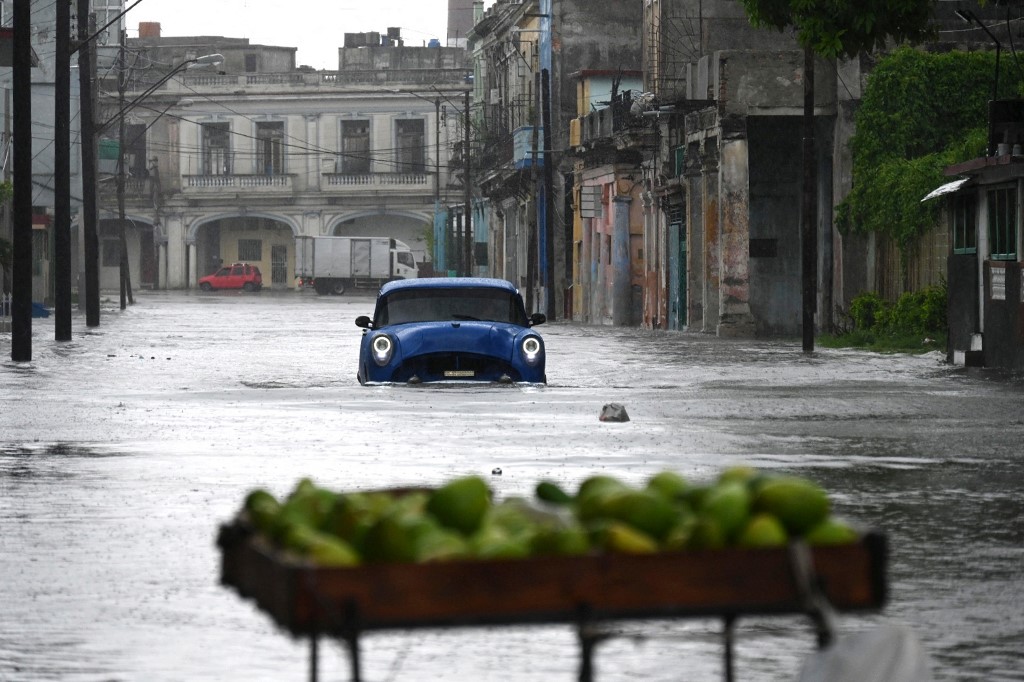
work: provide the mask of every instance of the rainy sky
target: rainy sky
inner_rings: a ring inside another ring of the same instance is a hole
[[[331,70],[337,69],[337,48],[343,45],[345,33],[377,32],[385,33],[388,27],[401,27],[403,40],[407,46],[421,46],[434,37],[444,42],[446,37],[448,0],[295,0],[287,4],[274,0],[144,0],[127,14],[128,37],[137,37],[139,22],[159,22],[163,36],[213,35],[249,39],[252,44],[297,47],[296,64]],[[495,0],[485,0],[485,7],[491,6]],[[458,0],[469,4],[473,0]]]

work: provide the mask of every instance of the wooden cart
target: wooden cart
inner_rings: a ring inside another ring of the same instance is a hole
[[[222,583],[250,599],[293,636],[310,638],[310,680],[318,679],[318,639],[323,636],[341,638],[349,649],[352,680],[361,680],[359,634],[370,630],[541,623],[568,623],[576,626],[580,644],[579,680],[592,680],[594,647],[605,636],[599,624],[608,620],[701,617],[720,617],[724,620],[725,679],[733,679],[733,625],[740,615],[817,613],[814,596],[823,597],[837,611],[868,611],[880,609],[886,600],[887,543],[883,535],[868,532],[858,543],[793,552],[794,548],[730,549],[638,555],[610,554],[574,557],[545,557],[515,560],[466,560],[427,564],[380,564],[349,568],[321,568],[290,558],[275,549],[239,519],[221,527],[217,541],[222,551]],[[813,563],[810,573],[799,564]]]

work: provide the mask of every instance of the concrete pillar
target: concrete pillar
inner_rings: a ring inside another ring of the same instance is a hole
[[[187,288],[188,284],[187,274],[185,270],[186,257],[186,228],[181,213],[163,215],[162,221],[167,237],[165,262],[167,270],[165,280],[167,289],[178,289]]]
[[[703,185],[700,155],[698,145],[692,143],[687,150],[686,171],[686,223],[687,245],[687,300],[680,303],[687,308],[687,330],[703,330],[703,293],[705,286],[703,262],[704,245],[703,232]]]
[[[719,229],[718,221],[719,215],[719,183],[717,137],[705,139],[703,151],[702,176],[703,208],[702,216],[703,222],[703,268],[705,285],[703,291],[703,332],[716,332],[719,322],[719,290],[720,282]]]
[[[576,321],[590,322],[590,308],[593,267],[593,218],[582,218],[583,223],[581,237],[580,263],[579,274],[580,278],[578,307],[575,317]]]
[[[630,241],[630,209],[633,197],[616,195],[613,200],[613,224],[611,262],[612,266],[612,324],[618,326],[626,326],[630,324],[631,310],[631,275],[629,245]]]
[[[641,318],[641,326],[652,328],[656,326],[658,317],[658,306],[660,297],[657,285],[658,249],[656,227],[656,220],[653,207],[654,203],[652,195],[648,190],[641,193],[643,232],[643,247],[642,290],[643,294]]]
[[[196,245],[194,241],[190,241],[187,245],[188,253],[188,262],[189,266],[188,279],[186,288],[194,288],[198,279],[198,266],[197,262],[198,258],[197,249]]]
[[[167,246],[165,242],[161,242],[157,244],[157,265],[159,286],[158,288],[166,290],[169,289],[167,277],[168,276],[167,257]]]
[[[749,304],[750,292],[749,249],[749,212],[750,208],[749,185],[748,144],[746,139],[727,139],[722,142],[719,177],[721,202],[719,223],[720,229],[720,286],[718,335],[725,337],[752,337],[756,331]]]

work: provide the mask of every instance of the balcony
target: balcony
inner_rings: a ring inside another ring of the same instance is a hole
[[[148,178],[130,177],[125,178],[124,193],[126,200],[131,201],[135,201],[151,198],[151,182]],[[104,203],[116,201],[117,193],[117,186],[116,177],[105,178],[105,179],[97,185],[99,189],[99,196]]]
[[[576,143],[591,146],[595,143],[609,141],[617,135],[650,127],[650,121],[645,121],[640,109],[634,107],[633,94],[630,90],[621,93],[606,107],[591,112],[579,118],[579,138]]]
[[[422,172],[389,173],[381,172],[357,173],[323,173],[323,191],[330,192],[343,192],[347,190],[364,191],[407,191],[411,189],[430,190],[433,186],[431,178],[434,173]]]
[[[221,175],[182,175],[182,189],[185,194],[194,196],[213,195],[228,193],[255,194],[264,195],[292,195],[294,185],[293,180],[294,176],[289,174],[272,175],[268,174],[225,174]]]

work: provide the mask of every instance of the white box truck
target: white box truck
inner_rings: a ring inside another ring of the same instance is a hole
[[[328,236],[297,236],[296,241],[296,276],[301,278],[303,285],[311,284],[318,294],[342,295],[349,288],[378,288],[389,280],[418,278],[418,270],[411,249],[404,243],[392,238]]]

